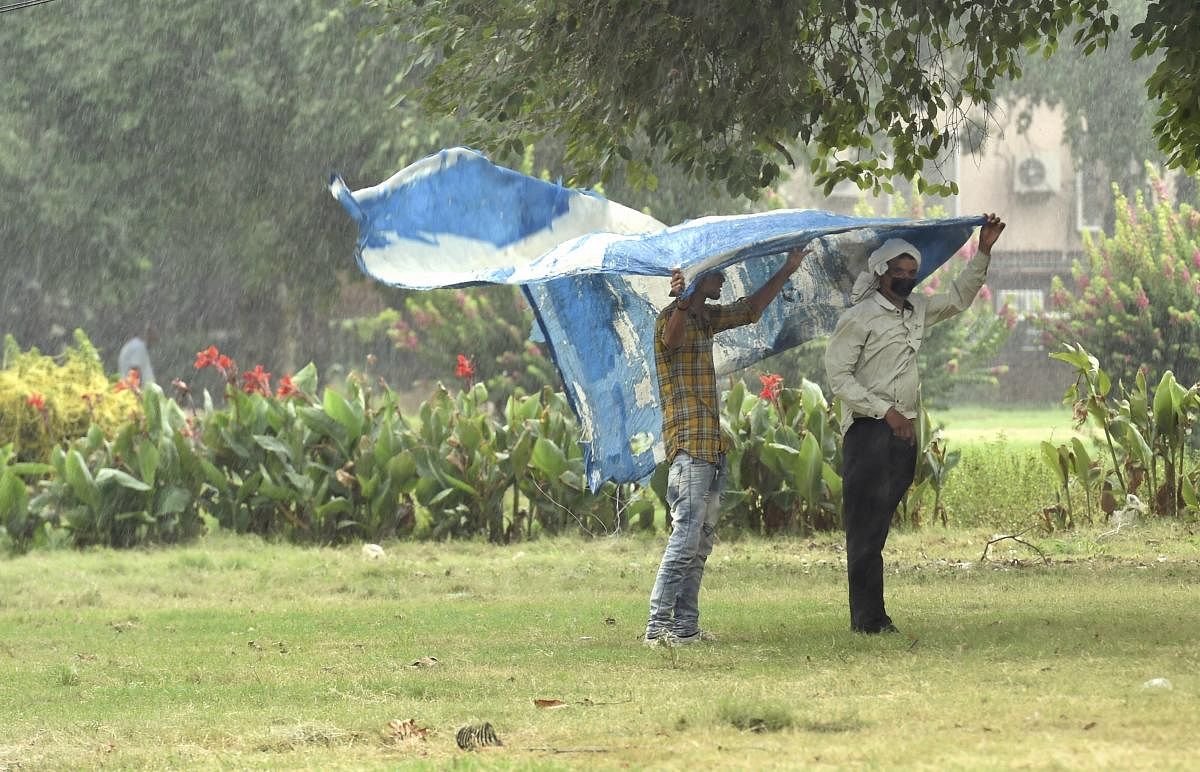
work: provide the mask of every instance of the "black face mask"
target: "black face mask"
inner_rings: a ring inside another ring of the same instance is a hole
[[[914,289],[917,283],[916,279],[892,278],[890,285],[891,291],[900,297],[908,297]]]

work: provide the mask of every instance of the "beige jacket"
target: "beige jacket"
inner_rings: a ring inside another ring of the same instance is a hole
[[[928,327],[962,312],[970,305],[986,279],[991,254],[979,251],[946,289],[930,296],[914,291],[904,309],[898,309],[878,291],[843,312],[825,351],[825,364],[828,382],[834,394],[842,400],[841,430],[844,434],[856,417],[882,418],[891,406],[910,419],[917,416],[920,400],[920,385],[917,356]]]

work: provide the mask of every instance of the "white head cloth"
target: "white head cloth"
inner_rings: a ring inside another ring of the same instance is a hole
[[[908,241],[897,238],[892,238],[885,241],[868,257],[867,270],[860,272],[850,293],[850,303],[856,304],[879,288],[879,277],[887,271],[889,261],[901,255],[907,255],[915,259],[919,268],[921,260],[921,256],[918,250]]]

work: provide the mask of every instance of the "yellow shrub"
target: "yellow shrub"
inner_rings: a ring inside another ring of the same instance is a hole
[[[45,461],[54,446],[84,435],[93,423],[111,437],[123,423],[140,418],[141,408],[138,399],[128,391],[116,392],[106,376],[96,350],[83,332],[75,331],[76,345],[59,357],[46,356],[34,349],[22,352],[11,335],[5,338],[3,363],[0,367],[0,447],[11,442],[19,460]]]

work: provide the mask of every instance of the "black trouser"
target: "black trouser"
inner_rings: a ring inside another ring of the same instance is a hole
[[[897,438],[884,419],[859,418],[848,428],[843,445],[843,518],[846,538],[851,626],[856,631],[877,632],[891,623],[884,606],[882,549],[885,545],[893,515],[914,477],[916,457],[915,443]]]

